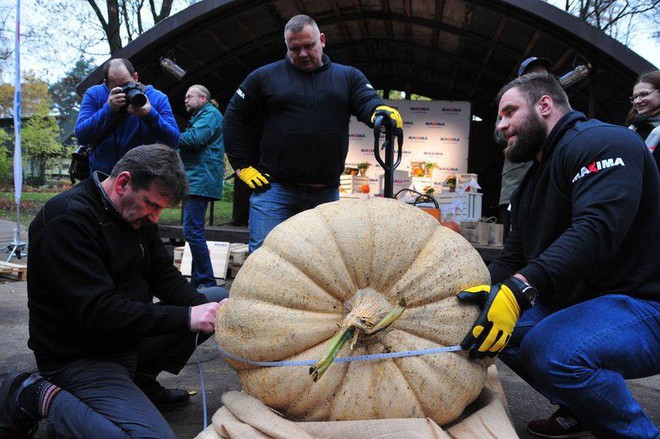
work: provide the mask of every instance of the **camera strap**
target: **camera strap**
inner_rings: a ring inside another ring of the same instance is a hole
[[[114,121],[105,129],[97,142],[87,145],[83,145],[78,148],[72,153],[71,162],[68,171],[72,185],[77,180],[81,181],[89,177],[90,173],[89,162],[89,157],[93,150],[113,132],[126,117],[122,114],[119,118]]]

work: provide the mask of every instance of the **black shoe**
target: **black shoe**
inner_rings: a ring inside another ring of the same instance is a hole
[[[529,432],[535,435],[546,438],[575,438],[592,436],[591,434],[574,419],[566,407],[561,407],[547,419],[541,420],[535,420],[528,423],[527,428]]]
[[[188,404],[190,397],[189,393],[187,391],[179,389],[166,389],[155,380],[137,380],[135,381],[138,386],[158,409],[161,411],[168,411]]]
[[[38,375],[34,374],[14,372],[6,376],[0,388],[0,439],[31,439],[38,428],[39,419],[30,414],[19,405],[18,399],[21,392],[24,388],[40,379]]]

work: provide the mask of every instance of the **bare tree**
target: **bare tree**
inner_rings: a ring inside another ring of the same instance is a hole
[[[153,0],[149,0],[150,8],[155,25],[169,16],[172,10],[172,2],[171,0],[167,2],[163,1],[161,5],[160,12],[156,12],[156,5]]]
[[[172,14],[200,0],[73,0],[33,0],[39,10],[43,10],[50,20],[39,23],[26,32],[27,39],[43,47],[47,47],[46,53],[61,53],[61,48],[57,49],[54,44],[66,44],[77,60],[82,55],[89,56],[112,55],[154,25],[164,20]],[[107,43],[106,50],[99,48],[99,43]]]
[[[145,4],[144,0],[106,0],[105,2],[94,0],[87,0],[102,27],[109,45],[111,55],[123,47],[122,35],[122,25],[127,41],[132,41],[134,37],[145,31],[142,15]],[[149,0],[149,10],[151,14],[151,21],[155,24],[170,16],[174,0],[161,0],[159,9],[154,0]],[[105,14],[101,9],[105,5]]]
[[[656,29],[660,21],[660,0],[563,0],[563,9],[583,21],[592,25],[625,44],[629,44],[631,39],[636,37],[636,33],[645,26],[639,26],[640,19],[654,25],[651,30]]]
[[[8,60],[12,56],[13,52],[13,48],[11,46],[11,42],[14,38],[11,38],[12,31],[8,27],[8,22],[10,18],[10,7],[3,4],[0,8],[0,73],[2,70],[2,66],[3,62]]]

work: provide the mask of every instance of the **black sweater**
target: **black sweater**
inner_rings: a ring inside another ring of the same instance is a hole
[[[660,193],[660,179],[655,161],[639,136],[625,128],[587,119],[580,112],[570,112],[559,121],[545,140],[542,161],[533,164],[512,199],[512,230],[501,256],[489,266],[493,283],[499,283],[519,270],[540,292],[540,301],[554,307],[561,307],[606,294],[620,294],[650,298],[660,298]]]
[[[362,122],[369,124],[374,109],[382,103],[364,75],[355,68],[334,63],[324,54],[322,66],[311,72],[303,72],[295,69],[287,59],[261,67],[250,74],[235,93],[228,105],[223,124],[226,152],[233,167],[240,169],[251,166],[269,174],[276,181],[287,183],[338,185],[348,149],[348,131],[350,116],[354,115]],[[250,162],[249,147],[245,144],[246,128],[252,120],[258,117],[264,118],[264,130],[260,145],[260,160],[257,166]]]
[[[28,297],[30,338],[28,345],[34,352],[40,372],[53,371],[81,358],[110,358],[133,351],[145,336],[189,331],[189,306],[204,303],[204,296],[194,290],[176,269],[160,239],[156,224],[135,230],[123,220],[103,192],[95,175],[50,200],[39,212],[29,228]],[[158,307],[151,303],[154,295],[168,305]]]

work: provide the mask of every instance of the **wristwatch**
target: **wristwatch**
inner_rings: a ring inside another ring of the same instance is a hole
[[[520,291],[523,296],[529,301],[530,307],[534,305],[537,301],[538,297],[538,290],[529,284],[514,276],[512,276],[511,279],[513,283]]]

